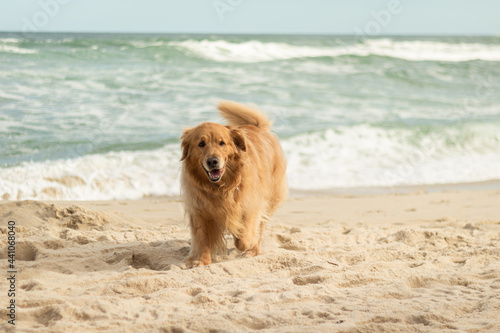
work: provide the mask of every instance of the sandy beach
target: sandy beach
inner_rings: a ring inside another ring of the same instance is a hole
[[[292,197],[277,212],[265,231],[262,254],[253,258],[240,258],[228,235],[228,254],[215,257],[213,265],[189,270],[183,269],[182,260],[189,250],[189,231],[184,220],[181,202],[177,198],[154,197],[133,201],[68,202],[4,201],[0,204],[2,266],[7,273],[7,221],[16,222],[16,332],[244,332],[258,330],[269,332],[499,332],[500,326],[500,190],[471,190],[429,193],[423,191],[403,194],[354,195],[325,195]],[[13,332],[15,327],[7,323],[8,282],[4,277],[1,281],[2,299],[0,331]]]

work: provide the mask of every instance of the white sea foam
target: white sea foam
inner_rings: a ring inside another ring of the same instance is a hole
[[[461,129],[450,129],[443,132],[426,135],[407,129],[383,129],[361,125],[316,133],[299,135],[282,143],[288,159],[289,181],[291,188],[306,190],[361,187],[399,186],[431,184],[462,183],[500,179],[500,137],[497,126],[474,126],[465,130]]]
[[[16,38],[0,38],[0,43],[19,43],[20,41],[20,39]]]
[[[500,179],[500,133],[495,125],[472,126],[466,129],[451,128],[441,133],[424,134],[408,129],[385,129],[362,125],[300,135],[281,141],[288,161],[288,176],[291,189],[306,190],[319,190],[323,189],[455,183],[471,182]],[[0,195],[12,199],[54,199],[81,200],[134,199],[150,195],[179,195],[180,147],[176,144],[170,144],[161,149],[149,151],[111,153],[80,157],[75,159],[32,163],[10,168],[0,168]]]
[[[231,61],[236,62],[251,63],[256,62],[308,57],[318,57],[328,55],[332,55],[332,50],[327,48],[318,48],[303,46],[295,46],[284,43],[268,42],[267,43],[254,40],[240,43],[233,43],[222,40],[215,41],[203,40],[199,41],[193,40],[188,40],[180,42],[171,42],[171,44],[194,54],[194,55],[221,62]],[[343,50],[338,50],[334,55],[341,55]]]
[[[160,41],[153,41],[155,42],[147,41],[131,41],[130,44],[131,45],[136,48],[145,48],[152,47],[165,46],[166,44],[166,42]]]
[[[24,100],[25,98],[24,96],[20,95],[13,94],[7,93],[0,91],[0,101],[1,99],[12,100]]]
[[[475,60],[500,61],[500,45],[489,45],[474,43],[450,43],[430,41],[396,41],[389,39],[368,39],[364,44],[369,54],[379,55],[403,59],[413,61],[434,61],[455,62]]]
[[[191,40],[170,42],[171,45],[196,56],[220,62],[234,62],[249,63],[298,58],[333,57],[347,55],[364,56],[375,55],[399,58],[411,61],[434,61],[455,62],[475,60],[500,61],[500,45],[487,45],[475,43],[461,43],[455,44],[431,41],[396,41],[388,39],[368,39],[361,43],[327,47],[307,46],[298,46],[285,43],[271,42],[263,42],[254,40],[238,43],[234,43],[223,40],[212,41],[208,40]]]
[[[176,145],[153,151],[131,152],[114,152],[101,155],[92,155],[81,157],[75,159],[28,163],[16,167],[0,169],[0,188],[4,191],[0,195],[12,199],[26,199],[93,200],[118,199],[135,199],[150,195],[177,195],[179,191],[178,175],[179,171],[179,149]]]
[[[1,45],[0,43],[0,53],[4,52],[5,53],[25,54],[34,54],[39,52],[36,50],[21,48],[16,46],[10,45]]]

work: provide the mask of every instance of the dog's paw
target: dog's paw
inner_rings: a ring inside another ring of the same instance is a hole
[[[248,258],[257,256],[259,254],[259,250],[254,248],[249,250],[248,250],[241,253],[241,257]]]
[[[186,269],[190,269],[192,268],[205,266],[210,264],[212,262],[209,260],[204,260],[199,258],[189,257],[185,259],[183,263]]]

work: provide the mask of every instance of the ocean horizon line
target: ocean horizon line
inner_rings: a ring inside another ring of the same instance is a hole
[[[42,35],[89,35],[93,36],[108,35],[135,36],[183,36],[187,35],[192,36],[247,36],[286,37],[325,37],[354,38],[366,39],[387,38],[469,38],[500,38],[500,34],[379,34],[371,36],[364,34],[362,35],[354,33],[351,34],[337,33],[264,33],[242,32],[238,33],[216,32],[129,32],[107,31],[41,31],[33,32],[0,30],[0,34]]]

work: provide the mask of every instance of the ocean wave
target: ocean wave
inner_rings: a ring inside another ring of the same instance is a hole
[[[140,48],[157,47],[164,46],[168,45],[168,43],[163,41],[132,41],[131,40],[130,45],[136,48]]]
[[[233,62],[252,63],[257,62],[299,58],[329,56],[338,56],[344,53],[340,48],[339,50],[324,48],[319,48],[304,46],[295,46],[284,43],[270,42],[263,42],[254,40],[238,43],[234,43],[223,40],[212,41],[208,40],[188,40],[179,42],[171,42],[170,44],[188,52],[193,55],[220,62],[224,62],[228,61]]]
[[[459,62],[476,60],[491,61],[500,61],[500,45],[495,43],[465,42],[453,42],[426,40],[400,40],[388,38],[370,38],[357,41],[353,40],[327,39],[321,45],[308,43],[300,45],[279,41],[270,41],[248,40],[238,42],[221,39],[217,40],[201,39],[172,40],[167,38],[139,39],[132,40],[112,39],[86,39],[64,38],[56,39],[52,38],[44,40],[44,44],[59,44],[66,47],[100,50],[111,48],[143,50],[150,48],[166,54],[173,50],[180,51],[187,55],[219,62],[253,63],[291,59],[351,56],[367,57],[372,56],[388,57],[410,61],[428,61]],[[4,52],[24,54],[37,53],[40,42],[32,42],[15,38],[0,38],[0,52]],[[34,48],[26,48],[26,43]]]
[[[0,53],[5,53],[24,54],[35,54],[39,52],[36,50],[21,48],[16,46],[10,45],[0,45]]]
[[[419,128],[384,128],[365,125],[359,125],[297,135],[281,141],[288,163],[287,171],[291,190],[324,190],[336,188],[395,186],[473,182],[500,179],[500,133],[498,123],[439,129]],[[19,166],[0,169],[0,199],[78,200],[135,199],[151,195],[179,195],[180,149],[179,144],[170,144],[162,148],[149,151],[117,152],[79,157],[75,159],[25,163]]]
[[[413,61],[431,61],[458,62],[475,60],[496,61],[500,61],[500,45],[483,44],[475,43],[451,43],[431,41],[396,41],[386,38],[382,39],[368,39],[364,44],[369,52],[371,54],[396,58]]]
[[[0,38],[0,43],[19,43],[21,40],[17,38],[13,38],[9,37],[10,38]]]
[[[303,190],[323,190],[335,188],[376,187],[476,182],[496,179],[500,179],[500,133],[498,124],[494,125],[471,125],[464,127],[453,127],[436,129],[424,128],[381,128],[365,125],[332,129],[320,132],[299,135],[283,142],[283,147],[287,155],[290,187]]]
[[[25,99],[25,97],[20,94],[13,94],[0,91],[0,100],[13,100],[20,101]]]
[[[179,148],[175,145],[152,151],[122,152],[113,152],[105,154],[90,155],[71,159],[40,162],[26,162],[19,166],[0,169],[0,198],[18,200],[32,199],[41,200],[96,200],[119,199],[136,199],[150,195],[179,195]]]
[[[173,41],[168,44],[187,52],[188,54],[219,62],[233,62],[250,63],[301,58],[333,57],[344,56],[368,56],[372,55],[389,57],[412,61],[431,61],[458,62],[475,60],[500,61],[500,46],[475,43],[461,43],[455,44],[432,41],[396,41],[386,38],[381,39],[366,39],[362,43],[341,45],[326,47],[296,45],[274,42],[263,42],[254,40],[237,43],[221,40],[197,40]]]

